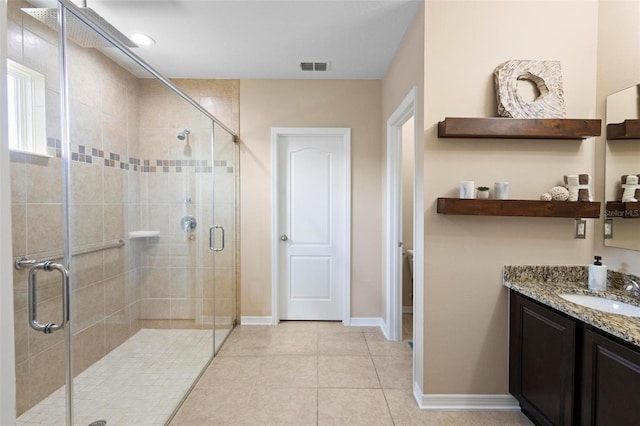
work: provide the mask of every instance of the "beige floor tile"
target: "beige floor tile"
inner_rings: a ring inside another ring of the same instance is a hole
[[[375,333],[380,331],[379,327],[370,326],[346,326],[340,321],[326,321],[322,322],[319,322],[317,326],[318,333],[328,332],[333,333],[337,332],[346,333],[359,333],[368,332]]]
[[[466,426],[525,426],[533,424],[519,411],[452,411],[430,410],[420,410],[411,391],[394,389],[383,389],[395,426],[409,425]]]
[[[316,355],[271,355],[264,358],[258,379],[256,385],[259,389],[261,387],[272,388],[316,388],[318,385],[318,360]]]
[[[260,374],[264,357],[248,356],[240,356],[236,357],[216,357],[202,376],[198,383],[198,387],[202,388],[221,387],[230,388],[247,387],[253,387],[257,380]]]
[[[249,406],[246,408],[251,419],[253,425],[294,425],[298,426],[313,425],[317,425],[317,389],[313,388],[305,389],[292,389],[256,388],[251,396]]]
[[[200,388],[196,387],[191,393],[177,414],[171,422],[171,426],[219,425],[236,425],[249,424],[250,419],[247,415],[247,408],[249,405],[251,390],[250,388],[227,389],[223,388]]]
[[[324,388],[380,388],[380,383],[370,356],[332,356],[320,355],[318,359],[318,379],[319,387]]]
[[[320,333],[318,337],[318,353],[326,355],[369,355],[368,347],[362,333],[328,332],[326,333]]]
[[[447,426],[527,426],[533,424],[519,411],[444,411],[438,413],[438,425]]]
[[[267,354],[317,354],[318,346],[318,333],[316,323],[308,324],[309,329],[304,329],[300,327],[295,327],[291,326],[283,328],[279,328],[273,331],[271,336],[272,340],[267,350]]]
[[[409,354],[404,356],[376,356],[372,357],[380,382],[382,388],[387,389],[400,389],[411,390],[413,387],[412,379],[413,373],[413,359]]]
[[[364,425],[368,426],[379,425],[394,425],[388,409],[382,390],[378,389],[318,389],[318,425],[346,425],[353,426]]]
[[[397,426],[410,425],[439,425],[437,412],[431,411],[424,411],[420,410],[414,398],[412,391],[410,390],[385,389],[384,394],[395,425]]]
[[[263,326],[261,332],[258,326],[254,326],[253,329],[248,329],[234,330],[221,348],[217,355],[221,357],[226,356],[252,356],[265,355],[267,352],[272,340],[271,331],[269,327]]]
[[[412,353],[407,341],[395,342],[388,342],[382,334],[374,333],[364,333],[365,338],[371,355],[374,356],[394,356],[411,355]]]

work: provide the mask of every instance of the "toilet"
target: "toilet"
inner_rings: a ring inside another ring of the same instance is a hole
[[[409,267],[409,274],[412,280],[413,280],[413,261],[414,253],[413,249],[408,249],[407,248],[406,253],[408,259]]]

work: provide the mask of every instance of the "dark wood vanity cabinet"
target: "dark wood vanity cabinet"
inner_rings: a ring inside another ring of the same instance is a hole
[[[509,390],[519,402],[524,413],[538,425],[572,425],[574,421],[575,382],[576,372],[575,352],[576,344],[576,322],[512,291],[510,291],[510,337]]]
[[[633,426],[640,426],[640,349],[617,338],[563,314],[512,290],[510,296],[509,390],[519,402],[523,411],[536,425]]]
[[[640,425],[640,356],[639,352],[610,339],[595,331],[587,328],[584,330],[583,349],[583,362],[581,386],[582,390],[581,405],[581,425],[606,426]]]

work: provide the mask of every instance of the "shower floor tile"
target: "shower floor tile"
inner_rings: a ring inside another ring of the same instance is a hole
[[[143,329],[75,378],[74,383],[74,425],[86,426],[98,420],[107,420],[107,426],[122,425],[163,425],[186,393],[211,357],[213,344],[213,333],[209,330],[175,329]],[[19,417],[16,424],[20,426],[65,424],[65,388],[61,388]],[[216,344],[223,341],[230,330],[216,330]]]

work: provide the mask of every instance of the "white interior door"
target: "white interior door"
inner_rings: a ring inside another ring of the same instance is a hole
[[[276,253],[279,319],[290,320],[343,320],[349,287],[349,254],[350,186],[349,157],[350,129],[287,129],[274,137],[277,160],[277,183],[274,188],[277,193],[277,217],[275,221],[274,238],[278,238]]]

